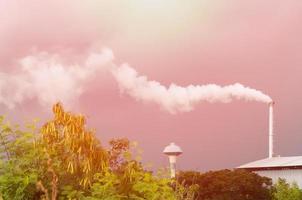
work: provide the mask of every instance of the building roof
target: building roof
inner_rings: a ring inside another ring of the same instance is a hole
[[[293,156],[289,157],[275,157],[259,160],[242,165],[236,168],[243,169],[253,169],[257,170],[262,169],[283,168],[302,168],[302,156]]]

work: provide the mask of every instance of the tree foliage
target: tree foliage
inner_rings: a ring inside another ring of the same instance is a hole
[[[43,154],[40,146],[36,144],[35,131],[35,126],[32,124],[28,124],[25,131],[21,131],[19,126],[12,126],[9,122],[5,121],[4,117],[1,117],[0,120],[0,154],[1,158],[0,163],[0,194],[1,192],[4,199],[35,199],[39,192],[36,191],[36,184],[38,180],[38,177],[45,179],[44,171],[46,170],[45,165],[41,165],[41,162],[46,159]]]
[[[301,191],[296,183],[291,184],[287,183],[284,179],[279,179],[277,183],[274,185],[273,200],[302,200],[302,191]]]
[[[34,122],[22,127],[12,125],[2,117],[0,117],[0,199],[9,200],[43,199],[47,200],[66,199],[73,200],[77,199],[90,200],[170,200],[283,200],[302,200],[301,191],[296,184],[291,185],[281,180],[273,187],[270,178],[262,177],[254,173],[242,170],[224,170],[201,173],[192,171],[179,173],[175,181],[162,174],[155,174],[145,169],[138,159],[134,159],[133,145],[126,138],[118,139],[112,139],[109,143],[109,147],[105,148],[92,130],[87,128],[84,116],[66,112],[59,103],[53,106],[54,118],[46,122],[41,128],[37,128]]]
[[[262,177],[254,173],[243,170],[221,170],[219,171],[212,171],[205,173],[194,172],[190,171],[188,172],[180,172],[178,180],[179,182],[183,182],[187,185],[197,184],[199,188],[197,196],[197,199],[204,200],[267,200],[271,199],[270,188],[272,184],[271,179],[264,177]]]
[[[134,199],[173,200],[177,198],[171,186],[171,179],[155,176],[150,172],[146,171],[140,162],[132,158],[130,147],[130,142],[126,139],[114,139],[110,141],[108,149],[104,148],[96,137],[93,131],[86,128],[84,116],[66,112],[59,103],[53,106],[54,119],[47,121],[39,130],[32,124],[28,125],[23,131],[17,126],[13,126],[0,117],[0,197],[6,200],[19,199],[43,199],[47,200],[64,199],[106,199],[111,200]]]
[[[54,119],[46,123],[41,129],[42,137],[41,137],[43,145],[47,150],[46,152],[52,162],[57,163],[58,169],[56,171],[62,170],[68,173],[61,174],[60,176],[66,176],[65,180],[71,179],[72,181],[77,183],[84,188],[91,186],[94,174],[98,172],[103,172],[108,167],[109,159],[107,151],[101,146],[99,141],[91,130],[87,130],[85,126],[85,118],[81,115],[75,115],[64,111],[63,107],[59,104],[55,104],[53,108],[54,115],[55,115]],[[68,183],[63,184],[70,184],[69,180]]]

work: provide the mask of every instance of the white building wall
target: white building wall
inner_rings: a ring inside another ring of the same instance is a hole
[[[302,169],[284,169],[282,170],[271,170],[255,171],[255,173],[260,174],[258,175],[268,177],[272,179],[273,183],[275,183],[279,180],[277,179],[280,178],[286,179],[287,182],[290,183],[296,182],[301,189],[302,187]]]

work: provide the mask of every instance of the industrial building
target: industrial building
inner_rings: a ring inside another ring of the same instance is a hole
[[[273,183],[277,182],[279,178],[283,178],[284,179],[289,183],[291,183],[296,182],[301,189],[302,187],[302,156],[294,156],[290,157],[273,157],[260,160],[249,163],[238,167],[238,168],[247,170],[252,171],[262,176],[268,177],[272,179]]]
[[[273,109],[274,101],[269,104],[269,149],[268,158],[252,162],[242,165],[236,168],[252,171],[262,176],[268,177],[272,179],[273,183],[277,182],[279,178],[285,179],[289,183],[293,183],[293,182],[297,183],[300,188],[302,188],[302,156],[294,156],[288,157],[274,156],[273,141],[274,132],[273,129]]]

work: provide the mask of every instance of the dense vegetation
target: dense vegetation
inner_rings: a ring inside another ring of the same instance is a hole
[[[264,177],[258,175],[244,170],[221,170],[219,171],[211,171],[206,173],[192,172],[181,172],[178,178],[180,182],[184,182],[185,185],[188,186],[195,184],[199,185],[199,189],[196,196],[196,199],[205,200],[267,200],[271,200],[271,194],[270,189],[272,185],[271,179]]]
[[[302,191],[298,188],[297,184],[293,183],[294,184],[288,184],[285,180],[281,179],[279,179],[279,180],[275,185],[273,189],[273,195],[272,199],[275,200],[302,200]]]
[[[94,135],[93,131],[86,128],[85,123],[85,118],[81,115],[75,115],[65,111],[60,104],[56,104],[53,108],[54,118],[43,125],[41,129],[37,129],[34,124],[27,125],[25,130],[21,130],[20,126],[13,126],[6,122],[4,118],[0,118],[0,153],[1,157],[0,164],[0,193],[3,199],[11,200],[16,199],[104,199],[108,200],[129,199],[143,199],[166,200],[183,199],[183,197],[192,198],[193,193],[191,189],[184,188],[180,185],[163,176],[155,176],[150,172],[145,170],[140,162],[132,158],[130,146],[130,142],[126,139],[114,139],[110,141],[110,147],[107,149],[103,147],[98,139]],[[175,186],[174,190],[171,186]]]
[[[184,186],[188,186],[197,185],[198,189],[195,193],[195,199],[198,200],[302,200],[302,191],[295,183],[291,184],[287,183],[284,179],[280,179],[276,184],[272,185],[272,180],[266,177],[262,177],[254,173],[249,172],[244,170],[222,170],[218,171],[211,171],[206,173],[202,173],[193,171],[184,172],[180,172],[178,176],[178,181],[183,183]]]
[[[195,199],[210,200],[293,200],[302,199],[301,190],[295,185],[290,185],[282,180],[273,187],[270,179],[242,170],[225,170],[204,173],[194,172],[182,172],[178,174],[177,180],[172,180],[167,177],[168,173],[163,172],[155,174],[145,169],[138,159],[133,159],[133,145],[126,139],[114,139],[110,141],[108,148],[103,147],[92,130],[86,128],[85,118],[81,115],[76,115],[65,111],[59,103],[53,106],[54,118],[45,123],[41,128],[37,128],[35,123],[28,124],[24,127],[12,125],[0,116],[0,199],[10,200],[33,199],[53,200],[57,199],[116,200],[128,199],[133,200],[191,200]]]

